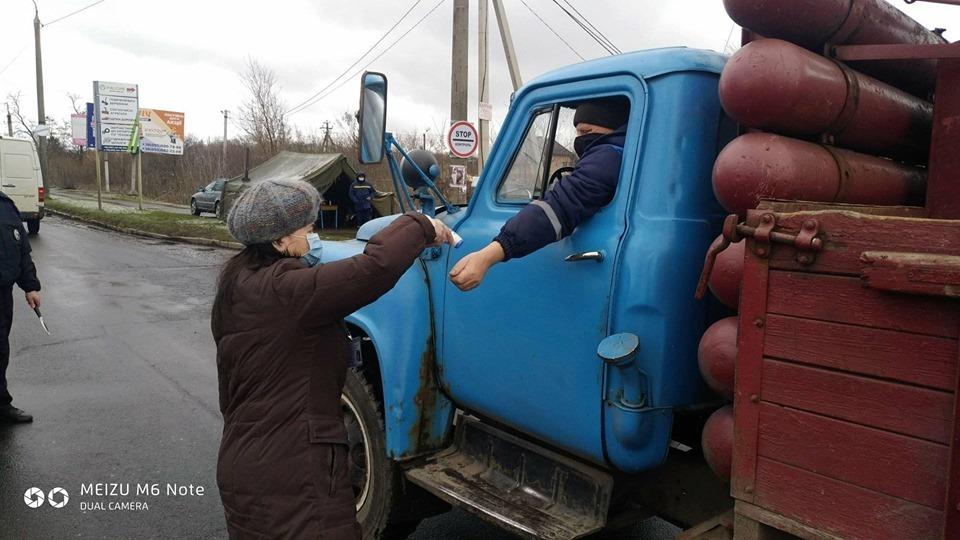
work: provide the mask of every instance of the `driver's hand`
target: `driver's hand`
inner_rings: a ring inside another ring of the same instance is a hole
[[[468,254],[457,262],[449,274],[452,283],[463,291],[469,291],[480,285],[490,267],[497,263],[502,261],[505,256],[502,247],[498,242],[494,241],[481,250]]]

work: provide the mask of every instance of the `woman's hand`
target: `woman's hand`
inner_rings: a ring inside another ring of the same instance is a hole
[[[505,256],[502,246],[498,242],[494,241],[481,250],[468,254],[457,262],[449,274],[452,282],[462,291],[469,291],[480,285],[490,267],[502,261]]]
[[[434,218],[430,218],[435,230],[436,235],[434,241],[430,246],[433,247],[437,247],[444,244],[453,245],[454,241],[452,236],[452,232],[446,224],[439,220]]]

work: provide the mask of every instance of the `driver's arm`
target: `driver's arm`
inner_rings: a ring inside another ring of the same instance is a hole
[[[450,279],[460,289],[466,291],[474,289],[481,284],[487,271],[493,266],[508,259],[522,257],[571,234],[576,227],[612,200],[619,178],[622,156],[617,149],[597,148],[578,162],[573,173],[559,180],[554,188],[546,193],[541,200],[534,200],[505,224],[496,238],[481,250],[466,255],[455,264],[450,273]]]
[[[571,234],[576,227],[610,202],[615,192],[620,173],[622,153],[611,147],[598,147],[578,162],[572,173],[558,180],[554,188],[546,192],[540,200],[535,200],[506,222],[495,240],[502,246],[505,260],[522,257]]]

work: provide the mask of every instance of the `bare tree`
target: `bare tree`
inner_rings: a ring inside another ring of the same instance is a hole
[[[34,134],[34,130],[37,124],[29,120],[22,114],[20,102],[22,98],[19,91],[15,93],[12,92],[7,94],[7,101],[10,106],[10,112],[17,121],[19,125],[15,130],[15,135],[27,135],[33,142],[36,147],[37,142],[37,138]]]
[[[240,107],[239,122],[241,127],[256,144],[268,149],[272,156],[283,149],[289,137],[289,129],[286,123],[286,107],[279,95],[279,87],[274,72],[252,58],[248,58],[246,69],[240,77],[250,96]]]
[[[67,92],[66,96],[70,101],[75,114],[84,114],[86,110],[85,103],[81,100],[81,96],[79,94]]]
[[[359,125],[357,117],[354,112],[344,111],[336,121],[336,126],[333,137],[335,145],[340,152],[352,155],[356,155],[356,151],[359,147]]]

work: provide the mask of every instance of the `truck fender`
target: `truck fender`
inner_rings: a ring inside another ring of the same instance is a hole
[[[453,404],[440,390],[437,377],[432,311],[427,273],[422,260],[418,259],[402,277],[393,289],[373,303],[347,316],[346,322],[357,327],[370,338],[375,349],[382,388],[387,455],[393,459],[406,459],[441,449],[448,440],[454,412]],[[361,252],[366,243],[359,241],[343,242],[324,242],[323,263],[355,255]]]

